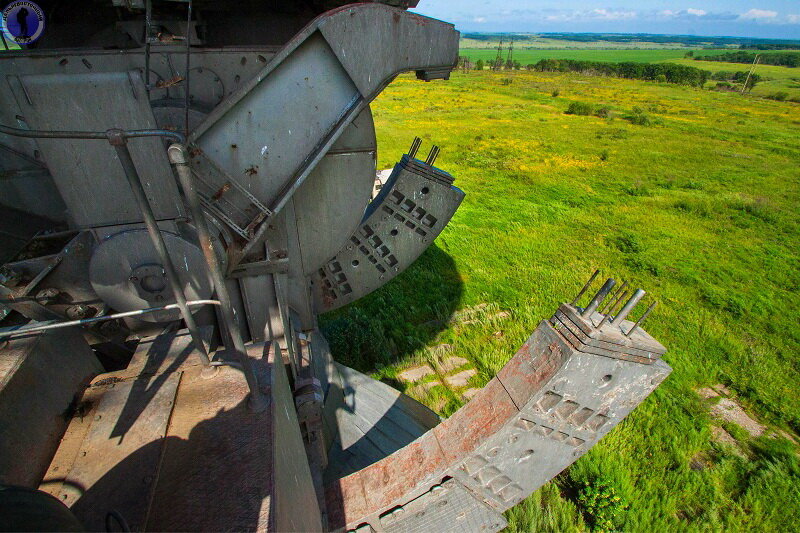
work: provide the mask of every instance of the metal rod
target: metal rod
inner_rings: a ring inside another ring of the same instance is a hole
[[[175,166],[180,186],[189,206],[204,256],[215,287],[226,332],[223,338],[227,350],[235,355],[241,366],[250,391],[248,406],[252,411],[261,412],[268,406],[268,399],[261,391],[256,374],[247,355],[243,339],[234,314],[233,307],[218,258],[214,249],[207,222],[197,193],[194,186],[191,170],[188,164],[188,154],[184,145],[174,144],[169,147],[168,152],[170,162]]]
[[[637,289],[615,317],[611,324],[613,326],[619,326],[621,323],[627,316],[630,312],[637,304],[646,293],[643,289]]]
[[[633,333],[641,324],[648,316],[656,306],[658,302],[654,301],[648,308],[638,320],[634,324],[626,334],[626,337],[630,337]]]
[[[438,146],[434,145],[431,149],[429,153],[425,162],[427,164],[432,166],[435,162],[435,161],[439,154],[440,150]]]
[[[412,142],[411,147],[408,153],[409,158],[415,158],[419,148],[421,145],[421,140],[420,138],[415,136]]]
[[[117,313],[113,314],[69,321],[50,323],[4,331],[0,331],[0,338],[5,337],[14,337],[30,333],[96,323],[116,319],[136,316],[178,308],[178,304],[173,303],[163,306]],[[220,305],[219,300],[192,300],[186,302],[187,306],[210,305]]]
[[[616,283],[614,279],[609,278],[595,295],[588,305],[580,315],[584,318],[589,318],[596,310],[601,302],[605,299]]]
[[[175,299],[200,357],[204,365],[208,366],[210,362],[205,346],[202,341],[197,325],[186,303],[186,299],[174,264],[170,256],[145,192],[144,188],[129,151],[126,141],[117,137],[109,136],[109,141],[115,149],[129,184],[142,215],[153,244],[165,270]]]
[[[596,269],[590,278],[583,287],[580,291],[569,304],[574,306],[579,299],[588,289],[599,274],[601,269]]]
[[[145,88],[149,95],[151,89],[150,82],[150,59],[151,45],[150,41],[152,30],[151,31],[152,19],[152,0],[146,0],[145,7]]]
[[[182,133],[174,131],[160,129],[128,130],[110,129],[102,132],[82,131],[59,131],[31,130],[14,128],[0,124],[0,133],[18,137],[33,138],[56,138],[73,139],[104,140],[108,141],[112,137],[116,137],[124,139],[147,137],[164,137],[172,139],[176,142],[181,143],[185,143],[185,137]]]
[[[628,295],[628,291],[624,291],[624,292],[620,294],[616,294],[612,297],[610,306],[607,307],[607,312],[601,321],[596,327],[599,328],[605,324],[609,320],[612,315],[614,310],[621,301]]]
[[[619,299],[619,297],[623,292],[629,283],[625,280],[622,285],[615,291],[609,300],[607,305],[604,306],[599,312],[602,314],[608,314],[616,305]]]
[[[186,32],[185,74],[184,79],[184,94],[185,134],[188,138],[189,132],[189,122],[190,84],[189,80],[190,76],[190,55],[191,37],[190,33],[191,29],[192,5],[192,0],[188,0]]]

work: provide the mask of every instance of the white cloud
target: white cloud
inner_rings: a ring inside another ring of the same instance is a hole
[[[484,17],[475,17],[474,19],[473,17],[473,22],[478,23],[485,23],[487,19]]]
[[[790,24],[800,24],[800,14],[789,14],[791,15],[787,15],[787,22]]]
[[[634,11],[617,11],[605,9],[595,9],[590,12],[590,16],[604,20],[621,20],[632,19],[637,17],[637,13]]]
[[[688,14],[698,16],[702,16],[707,14],[708,13],[704,10],[692,8],[688,8],[686,11]]]
[[[589,11],[584,11],[578,10],[574,11],[560,10],[553,10],[544,15],[544,20],[552,22],[582,21],[593,20],[615,21],[622,20],[630,20],[638,17],[637,11],[630,11],[603,9],[594,9]]]
[[[776,11],[756,9],[754,8],[741,15],[740,14],[740,18],[746,20],[772,19],[776,18],[778,14]]]

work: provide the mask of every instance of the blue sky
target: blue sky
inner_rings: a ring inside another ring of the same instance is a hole
[[[800,39],[800,0],[691,0],[681,1],[651,0],[421,0],[413,11],[454,23],[462,31],[557,32],[598,32],[682,34],[720,36],[724,35],[735,36]]]

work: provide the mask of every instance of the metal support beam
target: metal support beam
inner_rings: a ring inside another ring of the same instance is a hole
[[[201,359],[204,365],[210,366],[210,360],[196,323],[186,303],[185,295],[181,286],[177,271],[168,251],[164,240],[148,200],[140,178],[130,154],[126,140],[121,131],[109,130],[108,141],[115,149],[127,179],[143,217],[149,235],[165,270],[175,299]]]
[[[250,395],[248,406],[253,412],[260,412],[266,409],[268,405],[268,399],[260,389],[257,378],[246,352],[243,339],[235,318],[231,301],[218,259],[214,249],[207,223],[201,204],[193,183],[191,169],[188,164],[188,154],[184,145],[174,144],[169,147],[168,152],[170,162],[175,166],[179,180],[179,184],[189,206],[203,253],[215,287],[226,331],[223,337],[227,350],[235,355],[240,364],[250,390]]]

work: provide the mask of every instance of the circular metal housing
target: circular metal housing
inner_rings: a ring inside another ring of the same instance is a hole
[[[175,302],[169,280],[146,230],[136,229],[114,234],[97,247],[90,261],[90,281],[94,289],[103,301],[115,310],[123,312],[167,305]],[[175,265],[187,300],[206,299],[212,295],[212,284],[209,279],[201,249],[174,233],[162,231],[162,235],[171,258]],[[164,322],[178,319],[180,315],[178,309],[143,315],[142,319],[152,322]],[[196,306],[193,311],[200,309]]]

